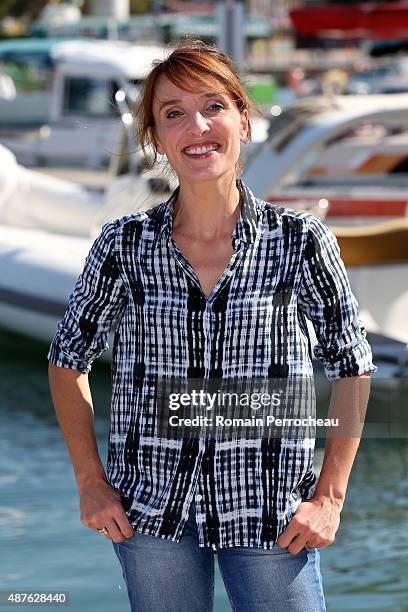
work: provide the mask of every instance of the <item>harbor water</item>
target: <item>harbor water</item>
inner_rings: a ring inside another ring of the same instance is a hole
[[[119,565],[110,542],[80,524],[78,500],[73,472],[49,396],[47,377],[46,346],[5,332],[1,331],[0,400],[1,433],[0,442],[0,590],[68,591],[70,596],[69,610],[73,612],[127,612],[129,608],[125,586]],[[335,612],[379,611],[408,612],[408,440],[401,438],[363,439],[351,475],[340,527],[334,543],[321,551],[321,566],[328,611]],[[108,365],[96,363],[91,378],[95,409],[95,422],[100,450],[105,462],[107,447],[110,374]],[[232,610],[216,565],[215,612],[226,612]],[[323,440],[318,440],[316,456],[321,459]],[[393,401],[406,405],[406,397],[396,397]],[[16,608],[1,606],[0,610],[11,610]]]

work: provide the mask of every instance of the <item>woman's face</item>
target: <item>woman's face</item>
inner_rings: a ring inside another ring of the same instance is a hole
[[[211,181],[227,175],[234,176],[236,164],[239,158],[241,141],[246,139],[248,128],[248,111],[244,110],[241,114],[228,95],[219,91],[203,89],[197,92],[186,91],[173,84],[166,76],[162,75],[157,81],[153,106],[153,114],[155,122],[154,136],[158,154],[165,154],[171,166],[177,174],[180,181]],[[197,89],[193,83],[192,88]]]

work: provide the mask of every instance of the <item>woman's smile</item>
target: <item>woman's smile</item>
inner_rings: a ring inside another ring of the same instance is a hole
[[[187,146],[182,150],[185,154],[194,159],[201,159],[210,157],[218,151],[222,147],[218,143],[212,142],[204,142]]]
[[[189,158],[198,160],[201,159],[206,159],[212,157],[213,157],[218,153],[219,149],[219,146],[215,149],[209,148],[203,148],[205,147],[188,151],[184,150],[183,153],[186,154]]]

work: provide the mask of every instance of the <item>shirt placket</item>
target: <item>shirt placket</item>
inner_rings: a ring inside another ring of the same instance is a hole
[[[231,281],[233,275],[246,253],[246,244],[234,234],[232,241],[234,252],[229,261],[226,268],[214,287],[210,295],[206,296],[203,291],[197,275],[187,259],[181,252],[170,236],[168,240],[168,245],[170,252],[181,269],[187,275],[200,291],[205,301],[205,308],[203,312],[204,369],[204,379],[211,377],[213,369],[211,359],[213,341],[212,332],[212,323],[213,311],[212,306],[218,295],[227,282]],[[202,459],[205,453],[209,451],[205,438],[200,440],[200,456],[197,463],[199,472],[195,487],[192,493],[196,506],[204,514],[205,509],[215,507],[215,501],[210,498],[211,494],[204,482],[201,467]],[[218,550],[218,545],[212,540],[219,539],[219,534],[215,534],[215,520],[211,517],[209,525],[197,523],[200,541],[209,543],[214,551]]]

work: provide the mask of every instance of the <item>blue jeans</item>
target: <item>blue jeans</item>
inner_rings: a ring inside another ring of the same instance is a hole
[[[210,547],[203,548],[198,546],[198,535],[195,517],[195,505],[193,501],[190,510],[190,515],[179,543],[135,531],[133,537],[119,544],[113,543],[114,550],[120,562],[128,592],[132,612],[212,612],[214,595],[214,552]],[[326,612],[320,569],[320,552],[316,549],[309,550],[303,549],[296,556],[277,546],[271,550],[249,547],[222,548],[217,551],[219,567],[232,608],[236,612]]]

